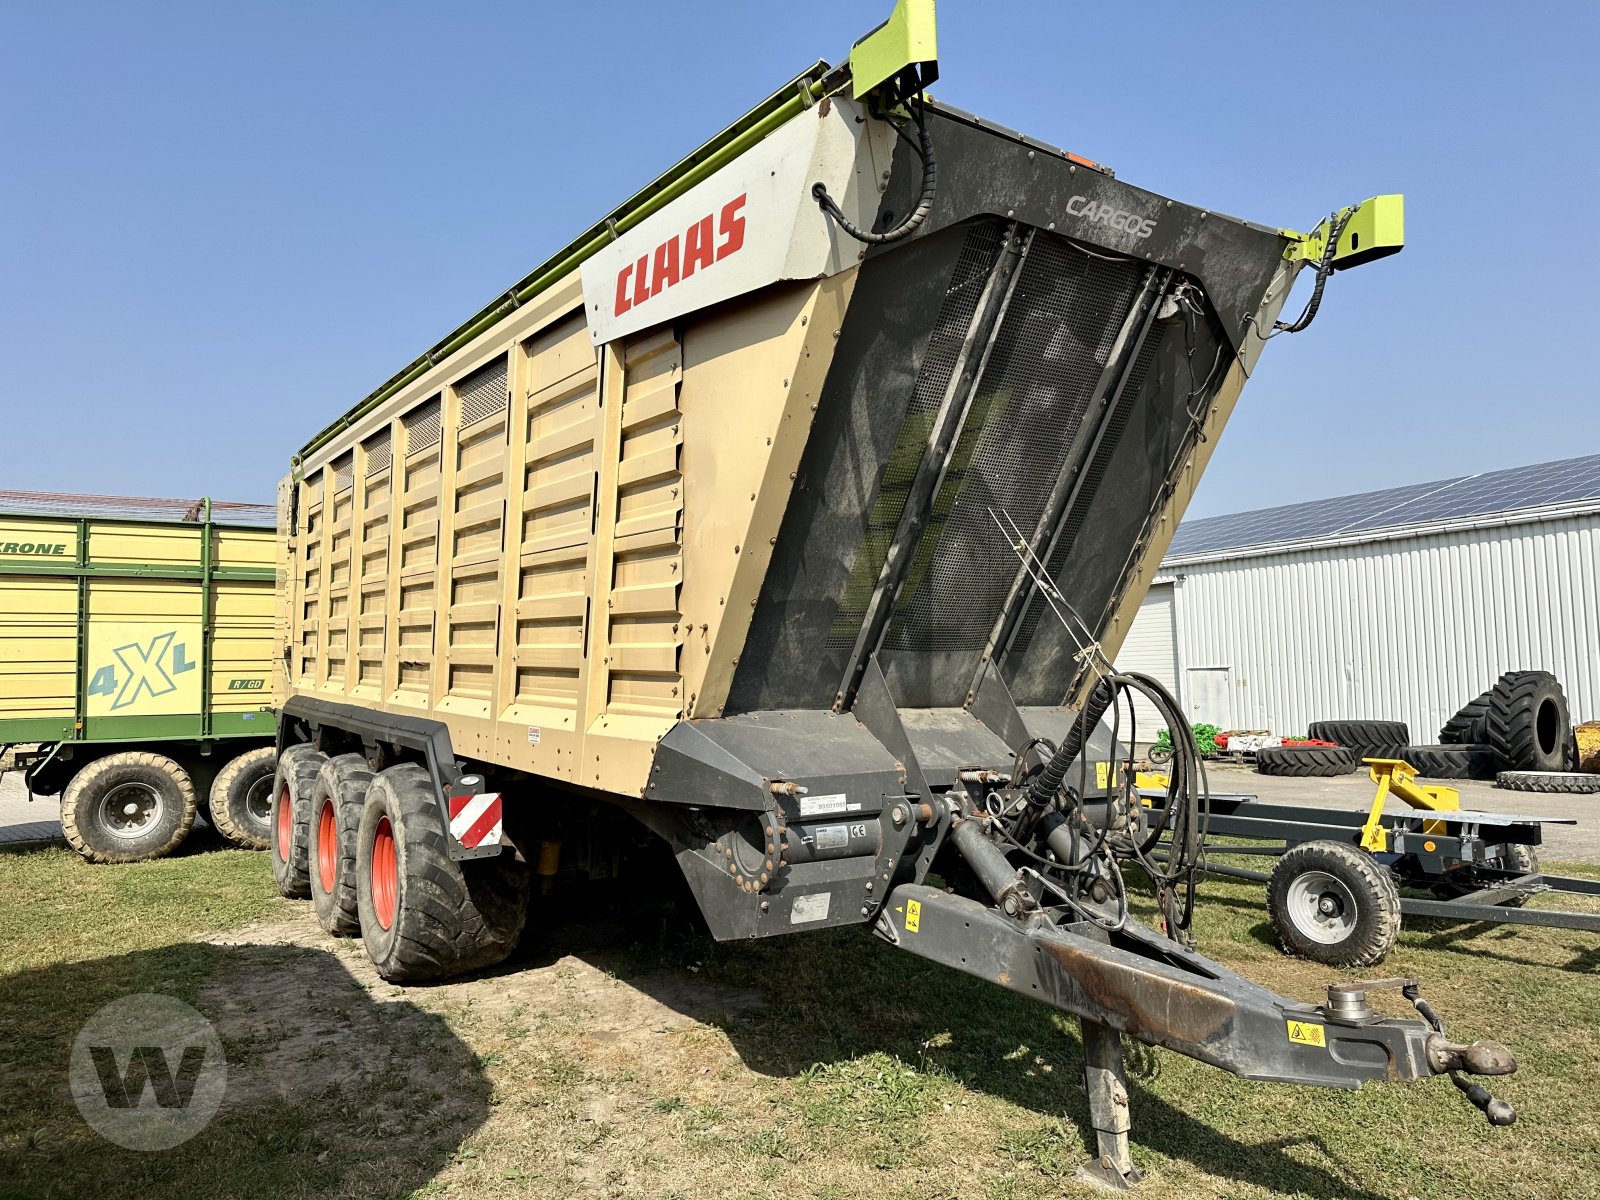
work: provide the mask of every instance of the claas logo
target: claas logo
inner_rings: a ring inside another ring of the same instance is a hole
[[[228,691],[258,691],[264,689],[265,678],[236,678],[228,680]]]

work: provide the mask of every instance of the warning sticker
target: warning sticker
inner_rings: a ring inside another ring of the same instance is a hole
[[[1294,1044],[1326,1048],[1325,1026],[1318,1024],[1288,1020],[1287,1025],[1288,1040]]]
[[[909,933],[920,933],[920,901],[912,899],[906,902],[905,930]]]

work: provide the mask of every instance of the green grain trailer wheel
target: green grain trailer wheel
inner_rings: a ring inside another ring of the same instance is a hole
[[[193,825],[197,807],[194,789],[186,771],[170,757],[147,752],[121,752],[94,760],[75,775],[66,787],[61,800],[61,819],[66,840],[87,861],[99,863],[128,863],[164,857],[181,843]]]
[[[270,846],[273,788],[277,752],[270,746],[247,751],[231,759],[216,776],[209,793],[209,817],[214,827],[231,844],[247,849],[264,850]]]

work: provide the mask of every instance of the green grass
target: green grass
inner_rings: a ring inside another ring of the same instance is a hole
[[[732,946],[711,943],[671,904],[621,899],[617,909],[534,940],[511,970],[445,987],[401,989],[374,983],[356,945],[314,938],[305,907],[276,899],[264,856],[219,852],[127,868],[93,868],[57,850],[0,855],[0,1096],[0,1196],[665,1196],[1037,1198],[1081,1194],[1070,1174],[1088,1153],[1076,1022],[1026,999],[899,952],[853,929]],[[1416,974],[1456,1037],[1503,1039],[1519,1054],[1521,1073],[1491,1086],[1521,1112],[1515,1128],[1493,1130],[1443,1080],[1345,1093],[1246,1083],[1169,1052],[1129,1045],[1134,1149],[1150,1197],[1575,1200],[1600,1194],[1600,937],[1570,932],[1412,922],[1380,974]],[[116,994],[164,990],[193,1002],[222,1028],[230,1059],[229,1104],[201,1137],[160,1156],[118,1151],[87,1130],[64,1092],[64,1056],[81,1021]],[[1337,972],[1282,957],[1271,938],[1257,885],[1212,880],[1204,886],[1197,924],[1202,950],[1292,998],[1316,1001]],[[260,917],[308,945],[207,943],[205,934]]]

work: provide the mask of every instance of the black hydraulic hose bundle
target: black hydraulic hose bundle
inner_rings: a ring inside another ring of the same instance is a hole
[[[917,143],[910,143],[923,162],[923,180],[920,198],[912,212],[898,225],[891,229],[876,233],[853,224],[829,194],[825,185],[820,181],[814,184],[812,193],[822,210],[846,233],[857,240],[870,245],[889,244],[903,239],[915,231],[926,219],[931,211],[937,183],[937,168],[932,141],[926,125],[925,101],[919,101],[911,111],[918,135]],[[898,136],[910,142],[900,126],[890,121]]]
[[[1112,714],[1112,747],[1122,743],[1122,700],[1128,699],[1127,757],[1108,771],[1104,792],[1106,819],[1094,844],[1081,852],[1080,861],[1088,861],[1109,846],[1114,857],[1136,861],[1155,885],[1169,936],[1185,942],[1192,920],[1197,875],[1202,865],[1209,789],[1202,755],[1192,729],[1173,696],[1158,680],[1140,673],[1121,673],[1104,676],[1095,685],[1059,749],[1030,782],[1024,793],[1033,822],[1050,807],[1079,808],[1090,802],[1087,756],[1083,751],[1089,735],[1109,710]],[[1126,836],[1112,836],[1115,807],[1120,801],[1123,781],[1133,776],[1131,748],[1138,735],[1131,703],[1134,694],[1145,697],[1171,732],[1174,748],[1166,803],[1142,835],[1130,829]],[[1063,787],[1073,761],[1078,761],[1079,784],[1074,795]],[[1154,856],[1162,837],[1171,835],[1171,852],[1160,862]]]
[[[1313,292],[1299,318],[1290,324],[1280,320],[1274,322],[1274,337],[1278,333],[1298,333],[1308,327],[1314,319],[1320,306],[1327,279],[1332,272],[1333,258],[1336,252],[1339,239],[1357,208],[1352,208],[1332,220],[1322,256],[1317,265]]]

